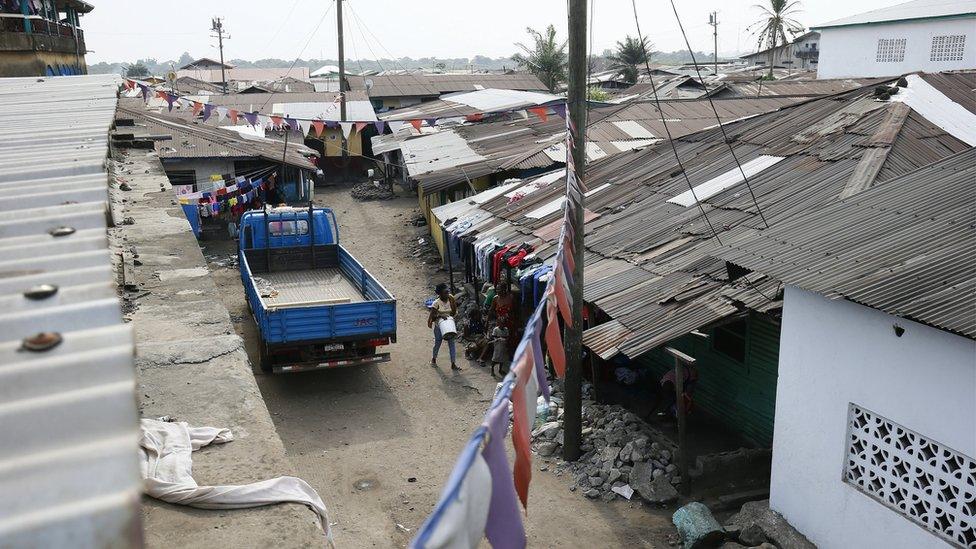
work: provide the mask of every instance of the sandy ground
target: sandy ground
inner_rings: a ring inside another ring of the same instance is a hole
[[[390,347],[393,362],[376,366],[282,375],[255,375],[283,444],[297,474],[315,487],[328,505],[338,547],[405,547],[432,508],[462,446],[483,417],[496,383],[485,369],[461,360],[464,370],[456,374],[449,370],[445,347],[438,369],[428,365],[432,340],[422,303],[444,275],[410,256],[407,242],[428,231],[408,224],[416,209],[416,198],[411,195],[390,201],[361,203],[350,198],[347,187],[317,189],[317,202],[335,209],[340,225],[340,241],[398,298],[398,342]],[[674,537],[669,512],[622,500],[607,503],[587,500],[578,492],[570,492],[571,477],[538,471],[546,462],[536,456],[525,525],[531,547],[667,547]],[[236,267],[210,261],[220,295],[252,360],[257,363],[256,329],[247,311]],[[232,255],[233,243],[205,243],[204,252],[210,259]]]

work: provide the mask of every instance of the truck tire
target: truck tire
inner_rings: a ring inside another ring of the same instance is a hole
[[[273,373],[273,367],[269,358],[267,350],[266,345],[262,343],[263,344],[259,344],[259,368],[261,372],[265,374],[269,374]]]

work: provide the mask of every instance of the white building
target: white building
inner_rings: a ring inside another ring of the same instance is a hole
[[[812,28],[821,33],[818,78],[832,78],[893,76],[918,71],[933,72],[976,68],[976,0],[915,0],[909,2],[832,21]]]
[[[772,57],[772,67],[800,70],[816,69],[818,64],[819,52],[820,32],[810,31],[796,37],[790,43],[779,46],[774,49],[766,49],[738,57],[751,66],[768,66]]]
[[[971,224],[976,196],[976,149],[970,149],[760,232],[729,239],[723,258],[781,280],[786,283],[781,332],[769,505],[820,548],[875,547],[935,548],[976,546],[976,373],[976,233]]]

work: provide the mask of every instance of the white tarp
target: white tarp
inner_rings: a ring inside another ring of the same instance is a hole
[[[314,489],[304,481],[295,477],[285,476],[244,485],[198,486],[192,475],[192,452],[209,445],[226,443],[234,440],[230,429],[207,427],[190,427],[186,422],[167,422],[149,419],[141,419],[140,467],[144,482],[144,490],[147,495],[171,503],[206,509],[241,509],[289,502],[307,505],[317,514],[330,544],[332,539],[325,505]]]
[[[442,96],[444,100],[469,106],[480,111],[494,111],[515,108],[521,108],[542,105],[563,100],[560,96],[544,93],[503,89],[485,89],[469,92],[464,92]]]
[[[931,122],[944,130],[949,134],[971,146],[976,146],[976,115],[952,100],[916,74],[905,76],[908,83],[908,88],[898,88],[898,93],[891,97],[891,101],[902,102]]]

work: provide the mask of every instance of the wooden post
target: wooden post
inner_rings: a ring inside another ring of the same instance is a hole
[[[564,435],[563,458],[568,461],[576,461],[581,454],[582,430],[582,338],[583,327],[582,310],[583,305],[584,227],[584,196],[582,192],[576,193],[567,191],[567,207],[571,207],[573,234],[573,254],[575,261],[573,276],[574,284],[571,290],[573,305],[572,317],[573,327],[566,330],[566,364],[564,412]],[[573,132],[574,146],[572,152],[576,177],[582,182],[585,169],[586,120],[587,103],[586,97],[587,47],[586,38],[587,16],[587,0],[569,0],[569,57],[567,110]]]
[[[682,494],[686,495],[690,494],[689,462],[690,462],[686,438],[686,413],[683,400],[684,386],[684,377],[685,365],[694,365],[696,359],[682,352],[667,346],[664,350],[674,357],[675,379],[675,389],[676,399],[675,403],[678,434],[678,466],[681,477],[680,490]]]
[[[345,122],[347,118],[347,109],[346,98],[344,48],[343,23],[342,0],[336,0],[338,53],[339,74],[340,112],[340,121]],[[343,175],[348,177],[348,153],[349,145],[345,134],[340,125],[340,141],[342,149],[341,154]]]

